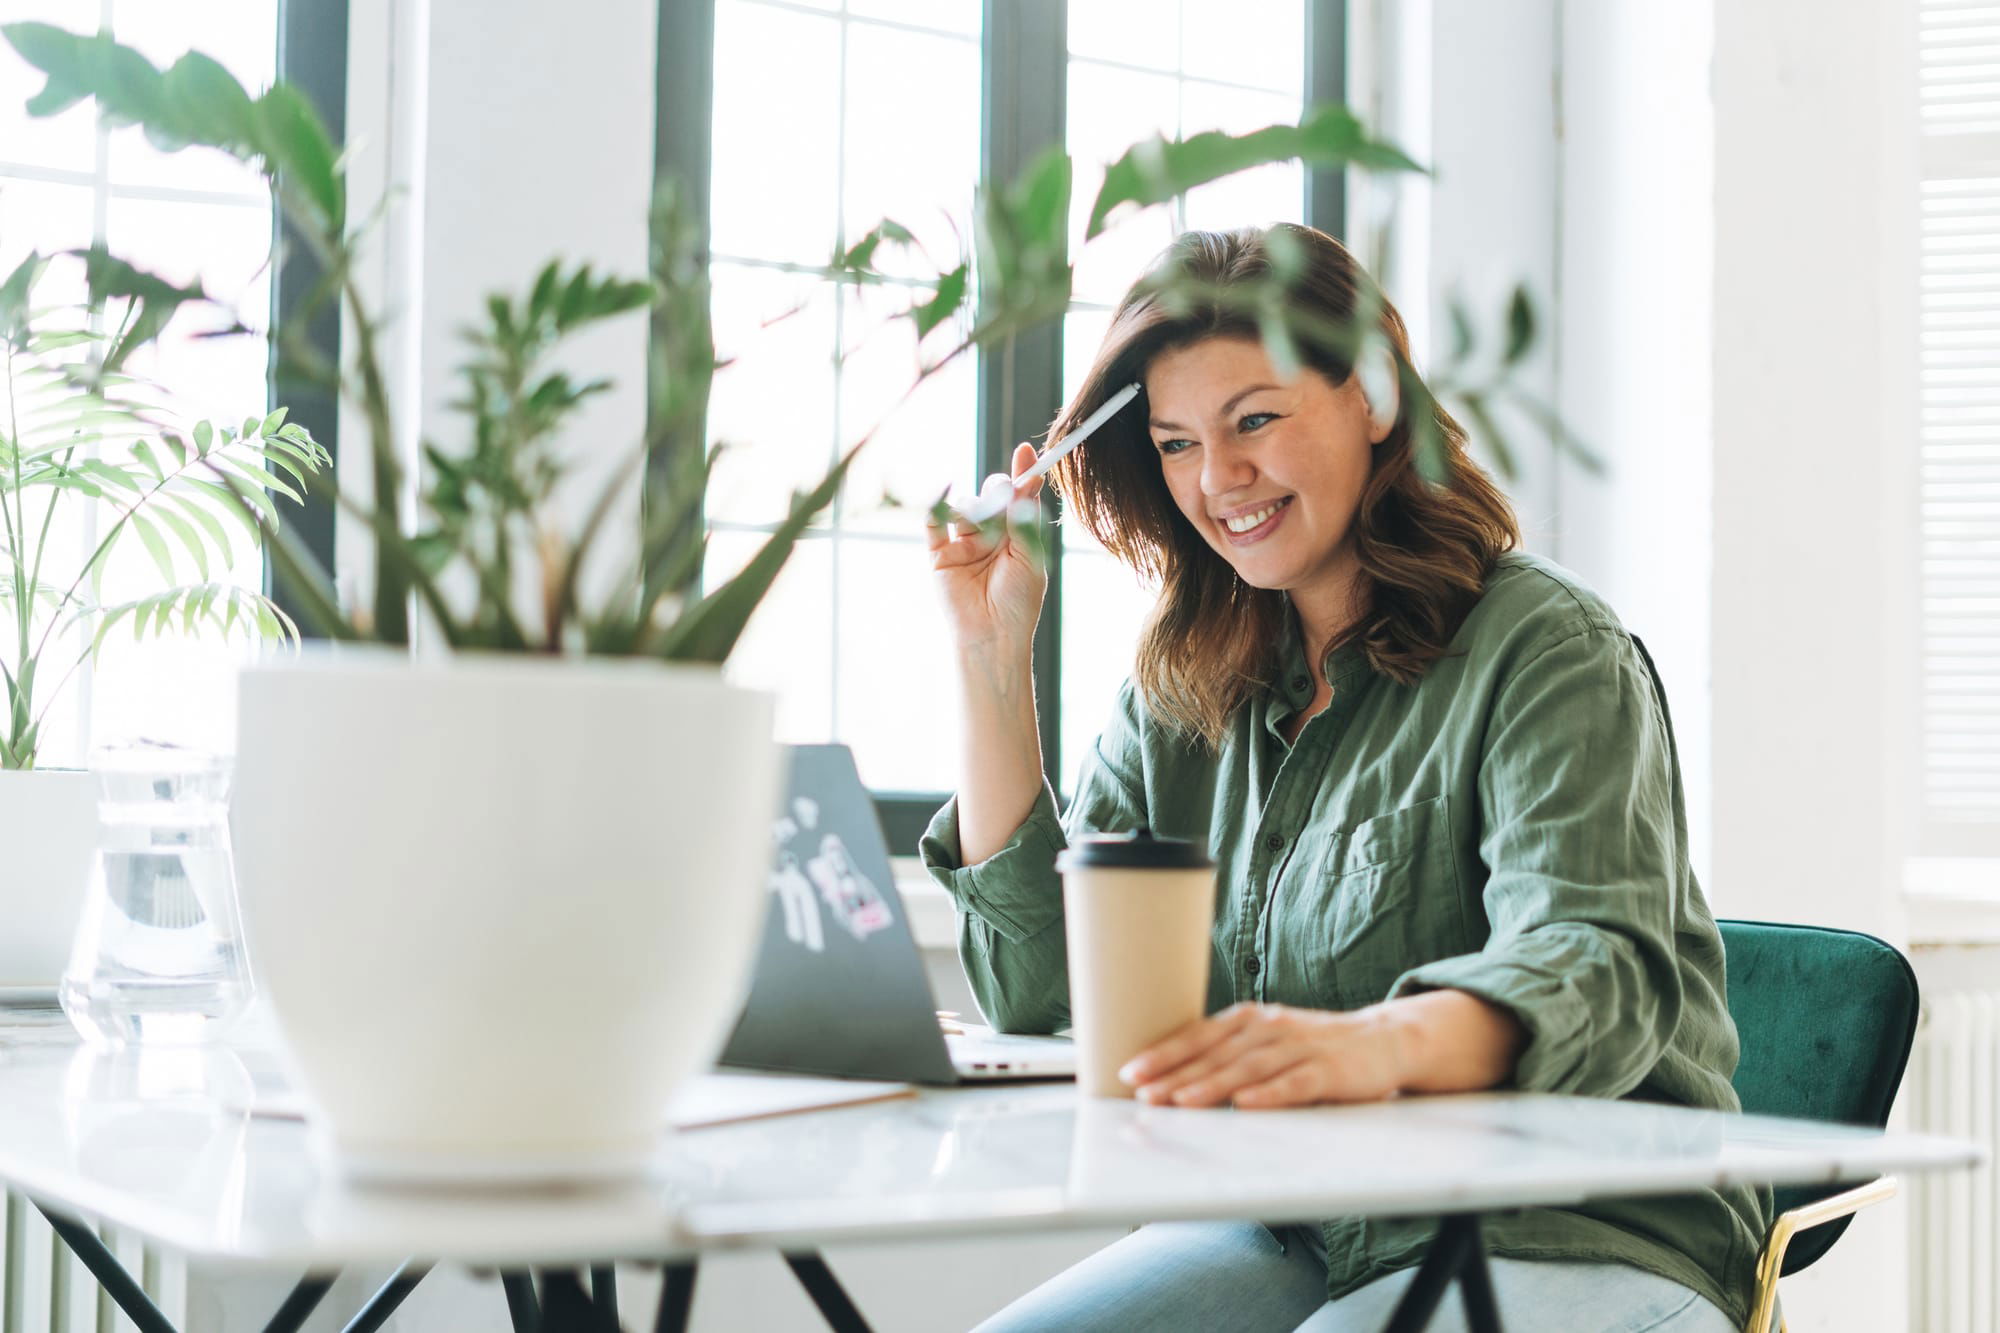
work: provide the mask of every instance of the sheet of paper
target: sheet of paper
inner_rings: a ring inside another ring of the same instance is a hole
[[[706,1073],[687,1084],[677,1096],[668,1116],[670,1123],[683,1130],[800,1112],[880,1101],[915,1095],[915,1086],[905,1083],[824,1078],[733,1071]],[[290,1088],[259,1088],[249,1113],[269,1118],[303,1120],[306,1113],[305,1101]]]

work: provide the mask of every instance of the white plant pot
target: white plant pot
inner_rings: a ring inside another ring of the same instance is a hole
[[[55,987],[67,963],[82,907],[97,830],[97,796],[94,775],[83,771],[41,770],[28,772],[0,771],[0,986]]]
[[[638,1170],[658,1146],[675,1087],[713,1060],[740,1005],[765,901],[762,884],[779,773],[769,696],[726,686],[713,668],[472,655],[423,665],[386,653],[312,655],[242,673],[235,818],[239,888],[251,964],[337,1169],[362,1178],[514,1181],[616,1175]]]

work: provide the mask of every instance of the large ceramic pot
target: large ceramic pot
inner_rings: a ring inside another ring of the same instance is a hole
[[[0,771],[0,987],[55,987],[66,965],[83,904],[97,828],[96,784],[90,772],[42,770],[25,772]]]
[[[769,696],[726,686],[713,668],[472,655],[423,664],[389,653],[311,655],[242,673],[236,817],[239,889],[250,961],[320,1131],[341,1171],[361,1178],[523,1180],[616,1175],[637,1169],[657,1146],[675,1087],[712,1060],[740,1003],[764,904],[762,884],[779,775]]]

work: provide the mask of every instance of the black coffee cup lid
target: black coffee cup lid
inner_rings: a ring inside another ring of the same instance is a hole
[[[1214,867],[1203,841],[1155,837],[1148,828],[1143,826],[1128,832],[1091,834],[1077,840],[1056,858],[1057,870],[1120,868],[1158,869],[1205,869]]]

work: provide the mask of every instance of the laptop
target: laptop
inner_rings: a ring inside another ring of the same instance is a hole
[[[952,1024],[964,1030],[947,1033],[891,873],[887,846],[869,796],[846,745],[786,746],[790,772],[783,807],[774,820],[768,913],[747,1001],[719,1062],[747,1068],[931,1084],[1075,1077],[1074,1047],[1068,1039],[1000,1034],[974,1024]]]

